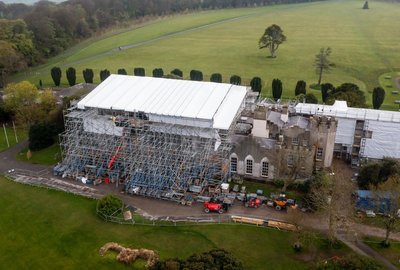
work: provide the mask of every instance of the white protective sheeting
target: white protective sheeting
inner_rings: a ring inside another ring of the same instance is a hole
[[[387,122],[379,121],[369,121],[368,126],[368,130],[372,132],[372,137],[369,139],[365,139],[364,157],[380,159],[387,157],[400,158],[400,141],[397,140],[400,127],[400,123]]]
[[[300,103],[296,105],[295,109],[297,113],[313,115],[315,114],[320,115],[330,116],[353,119],[364,120],[372,120],[392,122],[396,122],[400,123],[400,112],[369,109],[356,108],[348,107],[345,101],[335,101],[334,105],[326,105],[314,104]]]
[[[149,115],[151,121],[170,123],[177,124],[200,127],[207,127],[221,129],[228,129],[238,112],[242,109],[247,90],[246,87],[220,83],[190,81],[158,78],[129,76],[125,75],[111,75],[77,104],[78,109],[96,108],[132,112],[143,112]]]
[[[338,122],[335,140],[335,143],[337,143],[345,145],[349,145],[349,146],[353,144],[354,134],[355,133],[356,119],[348,119],[344,118],[342,119],[335,119],[339,121]]]

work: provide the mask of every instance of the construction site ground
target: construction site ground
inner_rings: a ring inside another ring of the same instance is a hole
[[[0,153],[0,173],[6,173],[13,169],[14,172],[25,171],[24,176],[28,181],[38,182],[42,182],[48,187],[76,193],[88,191],[87,193],[92,192],[93,196],[97,198],[107,194],[117,194],[123,199],[124,203],[137,209],[140,214],[151,219],[155,219],[178,218],[182,219],[195,216],[208,216],[203,211],[203,207],[201,203],[195,203],[190,206],[184,206],[174,202],[124,194],[121,187],[117,187],[113,184],[103,184],[96,186],[86,185],[74,180],[57,178],[52,175],[52,167],[48,166],[32,164],[15,160],[15,155],[26,146],[26,141],[12,148]],[[372,256],[384,264],[387,269],[398,269],[379,254],[360,241],[363,236],[373,236],[383,238],[386,232],[383,229],[362,224],[356,223],[352,223],[350,226],[351,235],[343,232],[339,234],[339,239],[345,243],[355,251],[360,254]],[[234,204],[225,215],[240,215],[269,220],[290,221],[290,215],[284,211],[278,211],[273,208],[264,205],[257,209],[251,208],[245,208],[241,202],[236,200]],[[316,214],[306,213],[302,223],[307,227],[321,231],[327,231],[328,226],[325,220]],[[400,233],[391,233],[391,240],[400,241]],[[26,172],[41,172],[40,179],[35,176],[26,176]],[[220,215],[215,212],[215,216]],[[49,185],[44,183],[50,183]]]

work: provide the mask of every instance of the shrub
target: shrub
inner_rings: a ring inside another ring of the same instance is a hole
[[[254,92],[258,92],[260,95],[260,93],[262,89],[262,81],[260,77],[255,77],[251,80],[250,85],[251,87]]]
[[[88,68],[84,70],[83,71],[83,78],[84,76],[85,83],[93,83],[93,80],[94,74],[92,69],[88,69]]]
[[[142,67],[137,67],[135,68],[134,69],[134,75],[137,76],[145,76],[145,69]]]
[[[164,73],[162,68],[155,68],[152,73],[153,73],[153,77],[155,77],[160,78],[164,76]]]
[[[231,75],[230,82],[230,83],[236,85],[240,85],[241,83],[241,77],[237,75],[233,75],[232,77]]]
[[[118,68],[117,74],[123,75],[127,75],[127,71],[123,68],[119,69]]]
[[[195,70],[191,70],[190,73],[190,79],[193,81],[203,81],[203,73],[201,71]]]
[[[55,85],[56,86],[60,86],[60,82],[62,74],[61,69],[58,67],[53,67],[51,70],[51,76]]]
[[[115,216],[121,209],[122,211],[123,204],[122,200],[118,197],[115,195],[111,195],[111,194],[105,196],[98,201],[97,206],[97,210],[102,214],[106,216]]]
[[[273,79],[272,84],[272,91],[273,97],[275,100],[276,101],[280,99],[282,95],[282,84],[281,80],[277,79]]]
[[[222,81],[222,75],[219,73],[213,73],[210,78],[210,81],[213,82],[221,83]]]
[[[296,85],[295,90],[295,96],[302,94],[306,94],[306,82],[302,80],[299,80]]]
[[[66,75],[68,82],[70,86],[74,86],[76,83],[76,71],[73,67],[69,67],[66,71]]]
[[[29,149],[35,151],[43,149],[53,144],[54,142],[54,138],[56,130],[54,124],[44,123],[36,123],[31,126],[29,130]]]
[[[176,76],[178,76],[182,78],[183,78],[183,73],[180,69],[174,68],[176,69],[173,69],[170,73]]]
[[[110,75],[110,71],[106,69],[105,70],[101,70],[100,73],[100,80],[103,81],[109,77]]]

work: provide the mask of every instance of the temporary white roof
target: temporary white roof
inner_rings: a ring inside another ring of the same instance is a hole
[[[358,108],[348,107],[346,101],[335,101],[334,105],[326,105],[303,103],[298,103],[295,108],[296,113],[312,115],[316,114],[317,115],[333,116],[336,117],[353,119],[368,120],[384,121],[389,122],[400,122],[400,112],[392,111],[379,110]]]
[[[218,129],[229,129],[232,122],[242,107],[247,90],[245,86],[239,86],[221,83],[190,81],[148,77],[141,77],[122,75],[111,75],[76,105],[80,109],[93,108],[97,108],[130,112],[136,112],[140,111],[148,114],[151,120],[160,122],[175,123],[193,126],[206,127],[210,127]]]

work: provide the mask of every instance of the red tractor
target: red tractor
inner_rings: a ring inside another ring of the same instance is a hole
[[[261,204],[261,200],[257,198],[253,197],[251,198],[250,198],[246,201],[244,205],[246,206],[244,207],[254,208],[258,208]]]
[[[203,203],[204,208],[204,212],[206,213],[213,212],[217,212],[220,214],[224,213],[224,211],[227,211],[227,204],[224,203],[218,200],[215,200],[211,199],[211,200],[207,202],[207,201]]]

